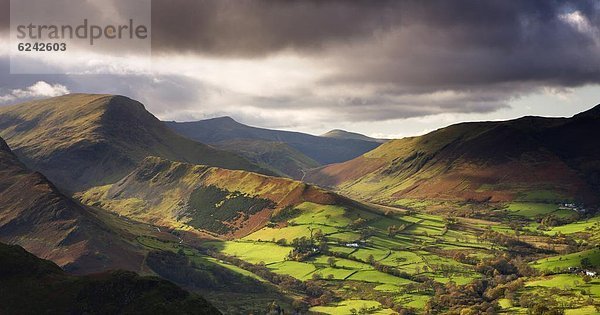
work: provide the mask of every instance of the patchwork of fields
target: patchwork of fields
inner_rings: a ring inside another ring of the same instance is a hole
[[[243,279],[252,279],[270,288],[267,293],[256,293],[249,304],[259,310],[277,291],[300,299],[308,293],[285,287],[285,280],[273,281],[275,275],[285,276],[304,284],[317,283],[331,292],[333,298],[310,307],[310,311],[326,314],[394,314],[399,308],[418,313],[425,311],[437,294],[433,288],[441,285],[447,288],[466,286],[490,276],[480,266],[482,262],[494,260],[515,248],[502,242],[503,238],[508,238],[535,252],[536,242],[549,242],[558,236],[567,237],[580,243],[593,242],[600,226],[600,217],[593,217],[558,226],[540,229],[539,217],[558,211],[555,206],[533,203],[512,204],[502,211],[512,211],[520,224],[519,228],[510,222],[488,221],[480,219],[451,218],[414,211],[384,211],[359,204],[339,205],[324,205],[305,201],[272,219],[271,223],[242,238],[229,240],[205,240],[193,245],[141,236],[137,242],[148,248],[173,252],[188,257],[193,267],[202,270],[216,266],[223,268]],[[528,263],[534,270],[532,274],[512,282],[519,283],[516,290],[499,297],[495,302],[500,313],[527,314],[527,303],[546,303],[562,309],[568,314],[595,314],[600,298],[600,284],[597,279],[585,282],[580,274],[571,272],[569,268],[595,267],[600,265],[600,249],[589,249],[572,253],[547,253],[537,260]],[[281,302],[281,295],[277,301],[291,309],[291,302]],[[220,300],[220,292],[207,293]],[[548,299],[557,294],[561,297]],[[306,251],[299,252],[302,245]]]

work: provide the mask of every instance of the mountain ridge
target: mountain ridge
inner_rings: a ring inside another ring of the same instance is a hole
[[[0,134],[11,146],[19,158],[31,168],[42,172],[60,187],[72,192],[115,181],[134,168],[137,163],[147,156],[154,155],[161,156],[171,159],[203,164],[212,164],[235,169],[246,169],[254,171],[270,173],[237,155],[210,147],[179,136],[167,128],[140,103],[122,96],[99,94],[72,94],[64,96],[14,105],[0,109]]]
[[[381,143],[385,143],[388,139],[379,139],[370,137],[359,133],[346,131],[347,130],[337,129],[333,129],[321,135],[320,136],[320,137],[324,137],[342,139],[350,139],[368,141]]]
[[[133,171],[118,182],[112,185],[96,187],[81,194],[79,198],[84,204],[100,206],[110,211],[142,221],[187,230],[191,228],[217,236],[236,237],[246,235],[265,225],[271,216],[288,206],[306,201],[325,204],[330,204],[341,198],[331,193],[292,179],[270,176],[238,170],[229,170],[215,167],[175,162],[156,157],[148,157]]]
[[[323,167],[310,173],[307,177],[307,181],[330,187],[334,186],[346,193],[360,195],[364,197],[373,196],[380,201],[391,201],[405,198],[451,200],[467,200],[503,202],[518,199],[534,191],[551,191],[555,196],[555,201],[576,199],[580,202],[596,202],[599,183],[598,177],[600,166],[596,162],[600,156],[600,149],[585,139],[588,134],[600,134],[597,124],[596,108],[570,118],[524,117],[507,121],[461,123],[442,128],[422,136],[393,140],[351,161]]]
[[[142,257],[138,250],[116,235],[88,209],[83,207],[64,195],[50,182],[42,174],[28,170],[6,146],[4,141],[0,141],[0,230],[0,240],[12,244],[19,244],[40,257],[52,260],[71,272],[96,272],[117,267],[132,270],[138,270],[142,263]]]
[[[254,146],[257,152],[239,151],[234,151],[242,154],[246,157],[253,158],[259,151],[267,151],[264,146],[273,146],[266,143],[283,143],[301,154],[296,153],[289,156],[284,156],[271,167],[288,176],[297,179],[302,178],[304,172],[314,165],[307,166],[293,162],[300,160],[312,160],[317,162],[321,165],[345,161],[356,157],[377,147],[381,143],[354,139],[340,139],[316,136],[297,132],[268,129],[248,126],[240,123],[229,117],[221,117],[206,120],[191,122],[163,122],[175,132],[184,137],[221,148],[232,150],[227,144],[232,141],[239,143],[243,141],[250,142],[244,147]],[[291,165],[294,167],[281,169],[278,165]],[[262,142],[262,149],[257,145]]]

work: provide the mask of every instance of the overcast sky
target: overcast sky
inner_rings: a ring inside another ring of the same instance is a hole
[[[569,116],[600,103],[600,1],[594,1],[365,1],[228,1],[152,0],[152,72],[136,72],[134,57],[126,70],[97,64],[110,74],[30,75],[11,75],[9,67],[8,18],[8,1],[0,0],[3,37],[0,41],[0,106],[36,97],[46,97],[75,92],[122,94],[139,100],[160,119],[186,121],[227,115],[250,125],[301,131],[319,134],[336,127],[381,137],[398,137],[419,134],[460,121],[508,119],[526,115]],[[124,16],[137,10],[128,1],[98,0],[102,8],[110,8]],[[69,0],[54,0],[60,6]],[[94,6],[92,11],[107,14]]]

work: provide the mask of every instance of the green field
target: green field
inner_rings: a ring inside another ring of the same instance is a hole
[[[236,257],[249,262],[257,264],[260,263],[269,264],[284,261],[291,250],[289,247],[279,246],[272,243],[265,242],[233,241],[228,241],[224,242],[209,242],[205,243],[205,246],[214,248],[225,254]]]
[[[574,274],[561,274],[557,275],[549,276],[535,280],[527,282],[526,287],[540,287],[549,288],[556,287],[561,289],[574,290],[583,290],[587,292],[591,295],[596,298],[600,298],[600,279],[594,279],[589,283],[586,284],[582,279],[582,276]]]
[[[508,209],[512,214],[521,216],[531,218],[542,216],[552,213],[558,210],[559,208],[558,204],[549,203],[544,203],[522,202],[514,202],[509,204]]]
[[[457,252],[476,260],[497,258],[498,252],[506,249],[479,237],[476,231],[491,230],[515,238],[515,230],[500,222],[488,224],[481,220],[470,223],[455,222],[457,229],[449,227],[444,217],[427,214],[383,214],[353,207],[322,205],[305,202],[295,208],[296,213],[287,224],[263,228],[237,241],[205,242],[202,247],[212,248],[225,255],[235,257],[254,264],[264,264],[271,272],[290,276],[301,281],[319,281],[344,298],[342,302],[334,302],[311,308],[312,311],[330,314],[348,314],[352,308],[358,311],[364,304],[371,314],[387,314],[391,310],[384,310],[374,299],[382,295],[392,298],[394,302],[419,312],[432,297],[433,291],[406,290],[412,286],[420,284],[410,277],[418,276],[420,280],[429,279],[440,284],[466,285],[486,276],[476,272],[475,266],[452,259]],[[582,258],[586,257],[594,264],[600,264],[600,250],[545,258],[530,263],[534,268],[545,271],[579,265]],[[294,241],[301,238],[308,240],[318,234],[320,238],[313,243],[326,244],[324,253],[318,250],[306,258],[296,262],[291,254]],[[512,214],[533,218],[556,211],[555,205],[536,203],[513,203],[510,208]],[[554,228],[577,231],[595,225],[598,220],[594,219]],[[546,284],[542,278],[527,284],[527,290],[541,290]],[[510,300],[501,300],[503,309],[519,313],[523,308],[512,305]],[[563,278],[557,278],[550,281],[559,281]],[[590,287],[597,286],[595,282]]]
[[[384,309],[379,302],[374,301],[362,300],[348,300],[337,303],[333,306],[317,306],[310,309],[311,311],[320,313],[338,315],[348,314],[352,314],[353,309],[356,313],[362,309],[372,309],[373,311],[368,314],[393,314],[394,312],[388,309]]]
[[[581,261],[587,258],[593,266],[600,266],[600,249],[594,249],[592,250],[564,255],[555,256],[538,260],[530,264],[537,269],[543,271],[549,271],[551,272],[556,270],[563,271],[570,267],[581,267]]]

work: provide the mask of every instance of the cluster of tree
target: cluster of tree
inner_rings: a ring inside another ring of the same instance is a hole
[[[539,220],[540,226],[539,224],[538,229],[543,230],[551,229],[550,228],[567,224],[572,223],[578,220],[579,217],[575,212],[574,215],[565,217],[561,217],[557,216],[554,214],[549,214],[543,217]]]
[[[533,276],[538,273],[519,257],[511,257],[505,254],[501,256],[483,260],[474,268],[479,272],[485,275],[485,279],[480,279],[466,285],[457,285],[451,281],[444,285],[433,282],[428,283],[434,292],[434,296],[426,306],[425,313],[430,314],[443,313],[460,315],[471,314],[496,314],[499,308],[497,302],[500,298],[509,298],[512,302],[516,300],[517,292],[524,287],[523,276]],[[539,301],[529,301],[533,298],[529,296],[529,300],[517,301],[513,304],[528,308],[531,314],[556,314],[553,309],[539,313],[536,307]],[[424,284],[413,289],[425,290]]]
[[[497,302],[489,300],[484,295],[489,284],[486,280],[477,280],[469,284],[458,286],[454,282],[450,282],[444,285],[437,283],[432,284],[435,293],[431,300],[426,304],[424,311],[427,314],[437,314],[442,313],[459,315],[482,314],[496,314],[498,307]]]
[[[274,213],[272,217],[271,218],[271,222],[275,223],[286,222],[298,216],[301,212],[301,211],[297,209],[292,206],[287,206],[282,209]]]
[[[475,270],[478,272],[491,277],[498,275],[532,276],[538,275],[538,271],[533,268],[525,261],[519,257],[513,258],[505,254],[483,260],[475,266]]]
[[[557,302],[553,297],[549,296],[543,296],[530,293],[525,293],[520,296],[517,304],[521,307],[528,309],[528,313],[532,315],[561,315],[565,313],[564,309],[559,306]]]
[[[184,214],[192,219],[187,223],[192,226],[197,227],[222,235],[237,229],[236,225],[228,224],[230,222],[235,222],[241,219],[246,220],[252,215],[257,213],[266,208],[273,208],[276,206],[274,202],[268,199],[253,197],[238,191],[232,192],[224,190],[214,185],[204,187],[200,187],[192,192],[188,201],[188,211]]]
[[[494,244],[509,248],[514,252],[532,253],[533,252],[540,251],[529,244],[521,241],[516,237],[511,236],[488,229],[479,236],[480,241],[487,241]]]
[[[167,251],[152,251],[147,255],[146,263],[152,270],[162,277],[183,286],[199,289],[226,289],[233,292],[248,292],[261,293],[266,290],[258,281],[252,278],[238,275],[223,267],[212,264],[207,264],[197,265],[184,254]]]
[[[311,257],[321,253],[327,253],[329,250],[328,244],[328,240],[320,229],[311,230],[310,238],[304,237],[294,238],[290,244],[294,248],[287,257],[291,260],[299,261],[303,261]],[[281,240],[277,242],[278,244],[286,240]]]
[[[359,229],[365,227],[367,223],[367,220],[363,218],[360,217],[356,219],[348,226],[352,229]]]
[[[394,225],[388,226],[387,230],[388,236],[393,237],[397,235],[399,233],[406,229],[406,225],[404,224],[402,224],[399,226]]]

